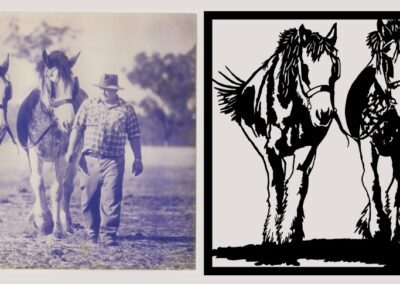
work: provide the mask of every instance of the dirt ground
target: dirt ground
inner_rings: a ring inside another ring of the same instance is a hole
[[[1,179],[0,184],[0,268],[45,268],[102,269],[106,268],[119,269],[195,269],[195,150],[191,148],[144,147],[143,152],[145,171],[139,178],[129,174],[132,158],[131,154],[127,155],[121,223],[118,233],[118,247],[106,247],[100,244],[91,245],[84,241],[85,237],[80,210],[80,190],[76,186],[71,203],[71,211],[75,230],[75,234],[59,240],[52,237],[37,236],[26,220],[35,199],[29,185],[29,169],[23,150],[18,154],[13,145],[0,145],[0,156],[4,157],[0,170]],[[51,180],[49,176],[46,180],[48,187]],[[50,173],[52,168],[47,168],[46,172]]]

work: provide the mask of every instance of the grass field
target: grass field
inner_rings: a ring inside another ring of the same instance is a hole
[[[20,150],[19,155],[14,145],[5,144],[0,146],[0,154],[3,162],[0,166],[1,179],[0,184],[0,268],[63,268],[86,269],[98,268],[141,269],[195,269],[195,149],[189,148],[143,147],[144,169],[142,176],[136,177],[130,174],[132,155],[129,150],[127,156],[121,224],[118,233],[119,247],[105,247],[101,244],[91,245],[85,242],[80,209],[80,190],[76,189],[72,197],[71,208],[75,233],[60,240],[50,237],[37,236],[27,222],[27,217],[35,200],[29,185],[29,168],[24,152]],[[49,175],[45,178],[48,186],[53,176]],[[46,166],[45,171],[51,173],[51,168]]]

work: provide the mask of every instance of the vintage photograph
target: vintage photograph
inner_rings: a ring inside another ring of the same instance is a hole
[[[66,269],[195,269],[196,199],[196,14],[146,13],[1,13],[0,48],[0,154],[2,162],[0,166],[0,268]]]
[[[348,12],[210,12],[205,14],[205,50],[206,54],[205,75],[205,108],[211,110],[206,118],[205,171],[205,211],[205,274],[400,274],[400,198],[400,135],[399,101],[400,71],[400,13]]]

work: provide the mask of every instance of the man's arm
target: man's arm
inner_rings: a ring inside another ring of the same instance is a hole
[[[135,158],[132,168],[132,173],[134,173],[136,177],[137,176],[141,174],[143,170],[142,156],[141,153],[141,146],[140,137],[135,137],[129,140],[130,144],[132,150],[134,154],[134,158]]]
[[[138,123],[135,111],[134,110],[133,106],[129,105],[128,106],[127,111],[127,115],[126,128],[128,139],[130,143],[130,145],[134,154],[135,158],[134,162],[132,166],[132,173],[134,173],[136,177],[137,176],[141,174],[143,170],[142,156],[141,151],[140,132]]]
[[[73,162],[71,161],[75,158],[74,155],[75,149],[76,147],[79,143],[83,135],[86,123],[86,116],[88,100],[85,100],[80,107],[75,117],[74,121],[70,135],[68,147],[65,157],[66,161],[69,162]]]
[[[81,128],[73,128],[70,134],[69,144],[68,147],[65,157],[67,162],[71,162],[73,160],[74,156],[75,149],[76,147],[79,143],[83,135],[83,129]]]

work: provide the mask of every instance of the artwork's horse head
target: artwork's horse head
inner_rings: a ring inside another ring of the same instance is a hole
[[[400,51],[400,20],[394,19],[386,22],[382,20],[377,20],[377,30],[370,33],[367,37],[367,45],[371,51],[371,60],[354,81],[347,95],[345,114],[350,136],[356,140],[360,150],[363,167],[362,182],[368,197],[368,203],[363,211],[360,219],[357,224],[357,231],[367,238],[400,241],[399,209],[400,191],[400,118],[395,106],[397,98],[392,97],[393,92],[400,84],[400,69],[398,58]],[[393,170],[392,180],[388,189],[382,189],[379,181],[380,171],[378,164],[380,156],[391,157]]]
[[[288,29],[281,34],[275,53],[245,81],[242,80],[228,69],[230,76],[220,73],[228,83],[224,83],[214,80],[215,88],[218,92],[223,113],[231,114],[233,120],[237,122],[263,161],[268,177],[267,189],[269,194],[267,203],[268,211],[263,234],[263,242],[282,243],[301,240],[304,236],[303,229],[303,206],[308,187],[309,177],[315,158],[317,148],[325,136],[334,116],[334,86],[340,75],[340,63],[335,46],[337,40],[335,23],[325,37],[302,26],[297,29]]]
[[[65,53],[57,50],[50,53],[43,51],[42,59],[38,66],[40,81],[40,86],[32,90],[21,105],[17,119],[17,129],[19,142],[27,151],[31,169],[30,182],[36,198],[30,219],[35,228],[41,233],[46,234],[53,232],[55,236],[61,237],[64,232],[72,233],[72,222],[69,207],[70,200],[73,189],[73,181],[76,174],[76,160],[68,164],[64,157],[68,146],[70,132],[76,111],[87,96],[84,91],[80,89],[78,78],[73,76],[72,69],[78,58],[79,54],[71,58],[67,57]],[[51,188],[51,213],[46,203],[42,169],[44,160],[54,163],[55,172],[55,179]]]

